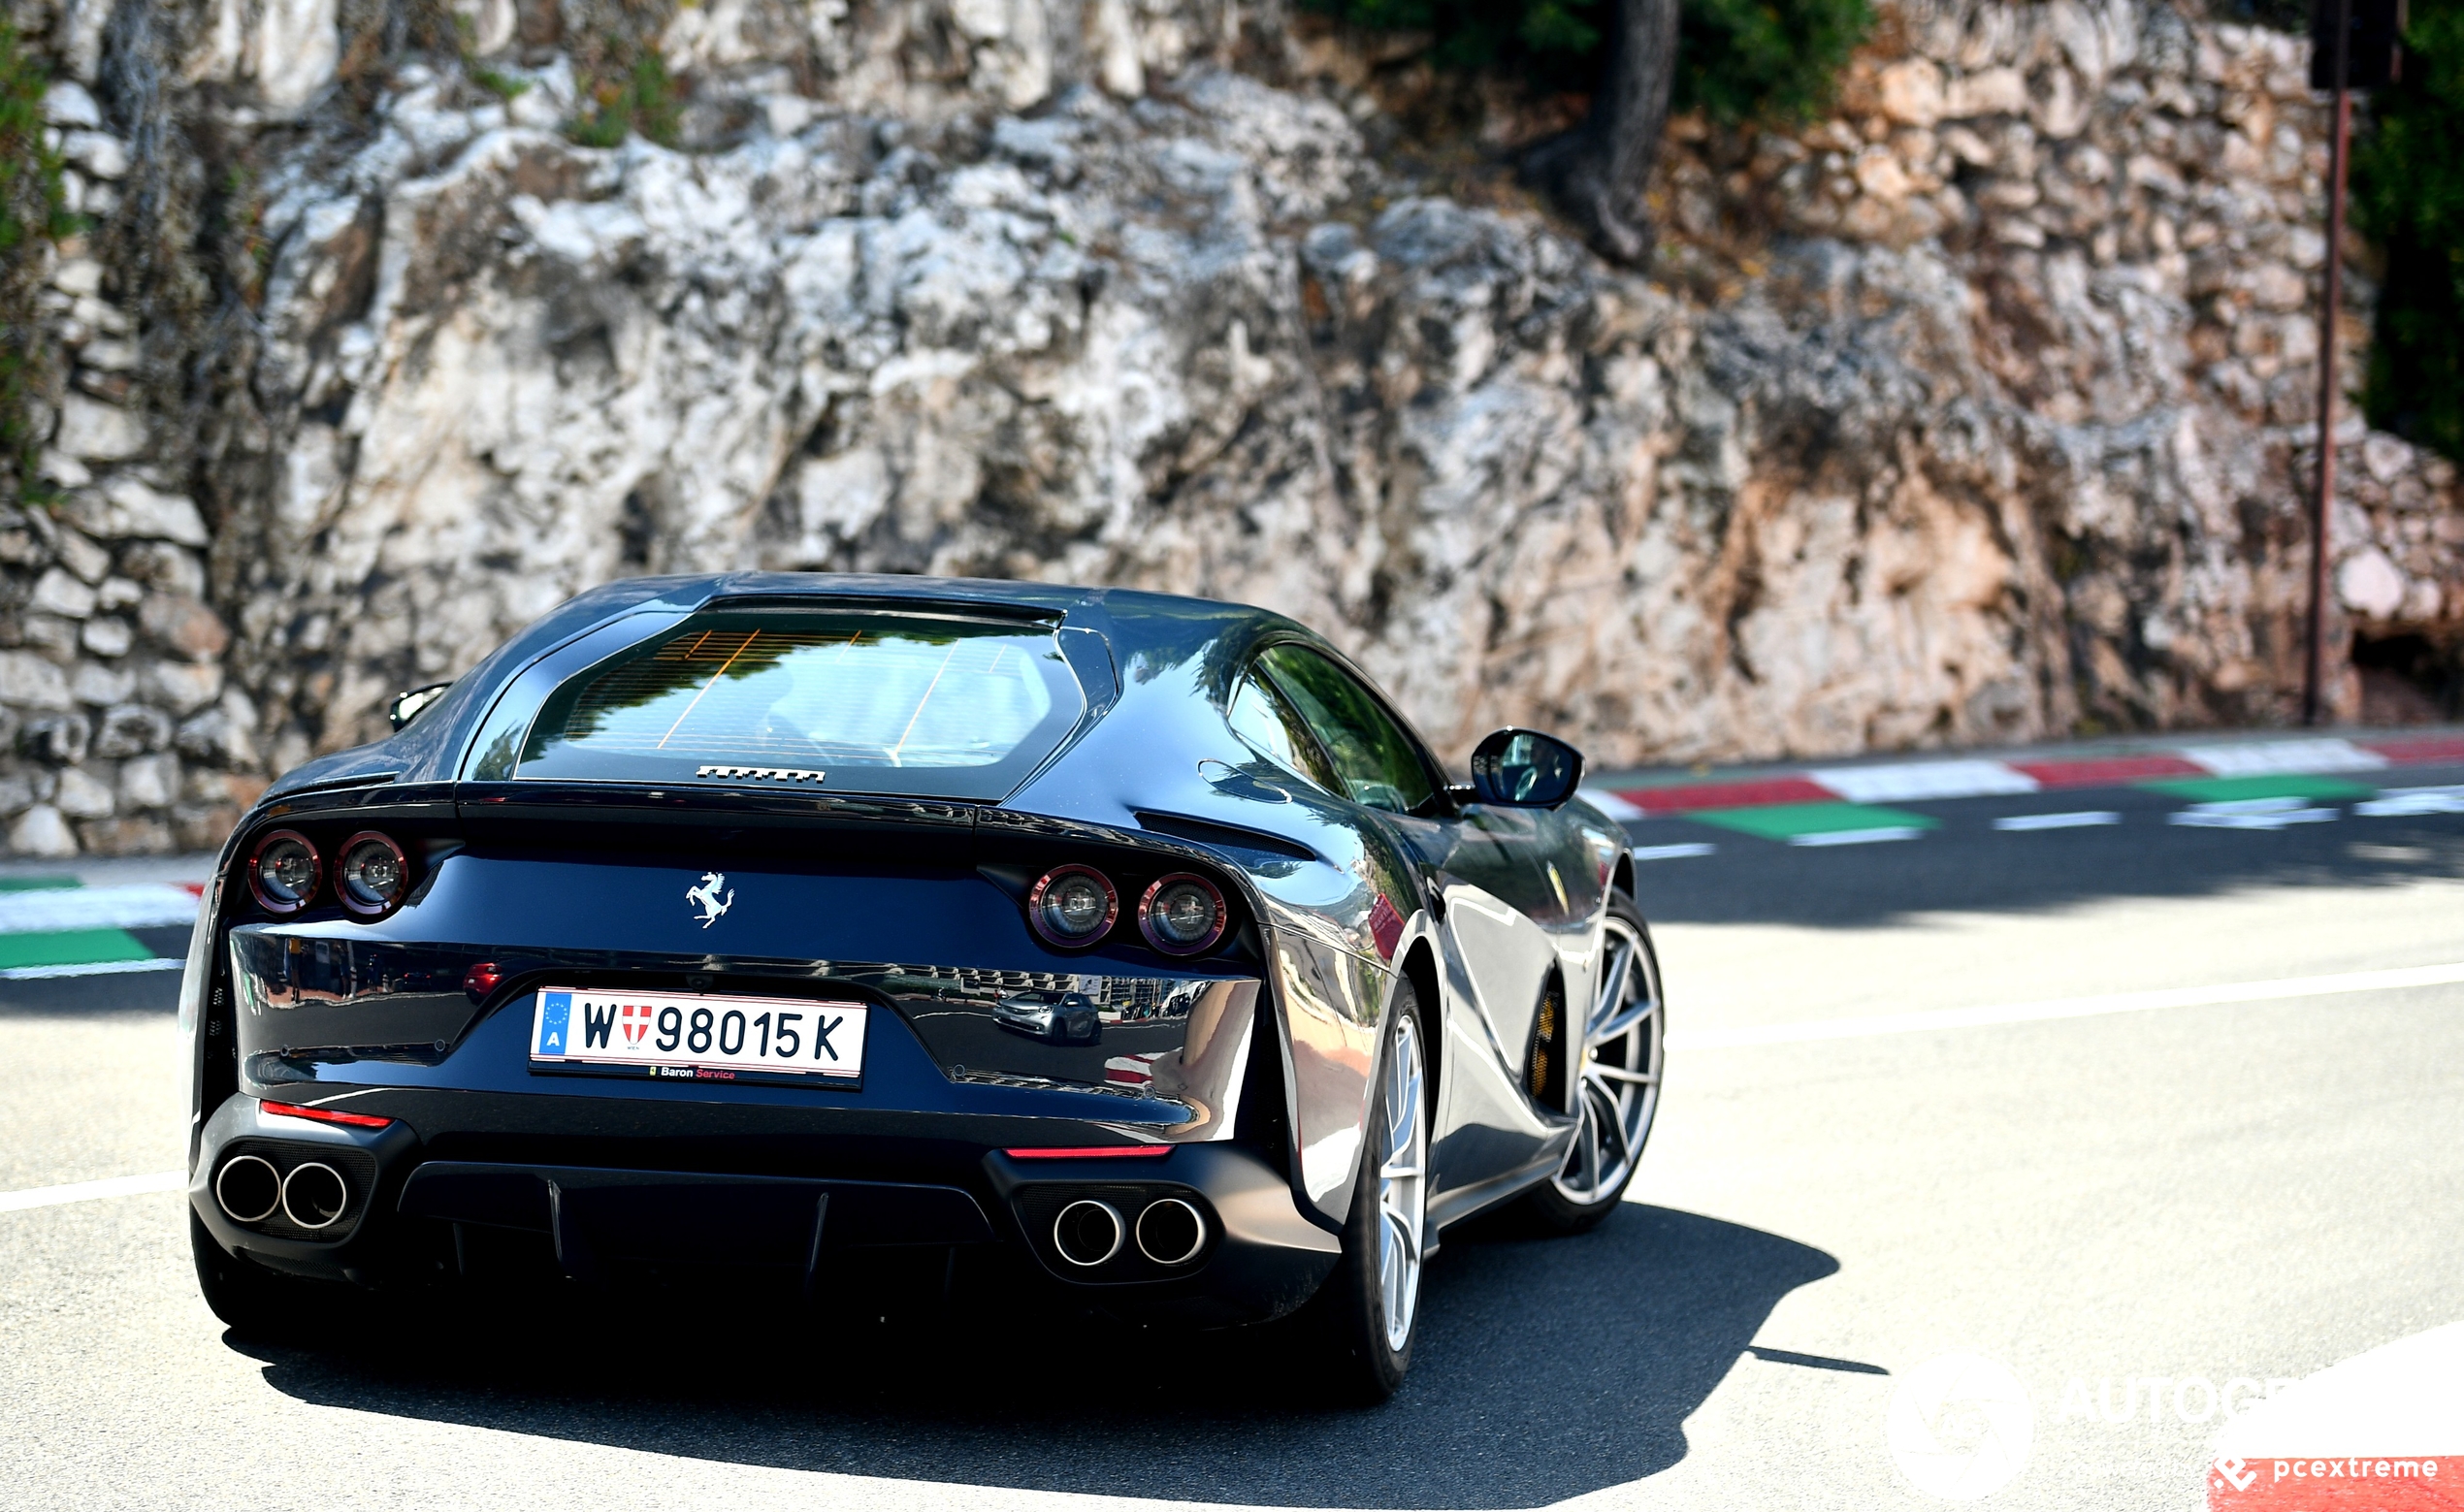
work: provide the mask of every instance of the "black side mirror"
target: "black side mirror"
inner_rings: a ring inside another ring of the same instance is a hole
[[[398,693],[388,705],[387,716],[392,729],[398,732],[405,727],[422,712],[442,696],[452,685],[448,683],[440,683]]]
[[[1472,785],[1476,801],[1489,804],[1555,809],[1574,796],[1581,778],[1584,757],[1573,747],[1553,737],[1534,731],[1508,727],[1483,738],[1471,757]]]

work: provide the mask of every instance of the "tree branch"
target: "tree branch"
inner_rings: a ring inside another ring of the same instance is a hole
[[[1534,148],[1523,165],[1523,178],[1549,193],[1563,210],[1582,224],[1595,249],[1613,260],[1635,267],[1647,262],[1655,240],[1644,199],[1670,106],[1678,44],[1678,0],[1619,0],[1601,87],[1583,124]]]

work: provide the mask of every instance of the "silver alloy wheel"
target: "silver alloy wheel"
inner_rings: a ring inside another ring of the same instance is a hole
[[[1389,1350],[1399,1354],[1410,1337],[1421,1270],[1426,1210],[1426,1127],[1422,1056],[1414,1017],[1403,1016],[1397,1019],[1395,1037],[1385,1073],[1383,1143],[1378,1170],[1378,1270],[1386,1342]]]
[[[1617,1192],[1630,1175],[1655,1114],[1662,1071],[1663,1012],[1656,967],[1637,928],[1612,913],[1605,921],[1604,948],[1607,955],[1584,1031],[1577,1107],[1579,1125],[1553,1186],[1569,1203],[1585,1206]]]

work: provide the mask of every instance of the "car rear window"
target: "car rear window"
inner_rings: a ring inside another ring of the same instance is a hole
[[[1085,708],[1081,691],[1048,627],[911,613],[791,611],[706,614],[573,678],[548,698],[524,744],[516,780],[663,782],[994,799],[1005,794],[1065,738]]]

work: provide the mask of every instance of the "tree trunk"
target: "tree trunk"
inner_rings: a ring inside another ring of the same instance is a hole
[[[1584,124],[1538,146],[1525,161],[1524,177],[1552,195],[1562,209],[1582,223],[1595,248],[1613,260],[1638,267],[1647,260],[1655,241],[1644,198],[1669,110],[1678,44],[1678,0],[1618,0],[1601,85]]]

